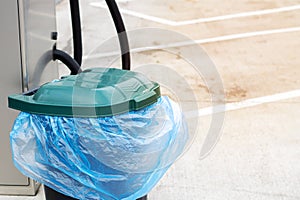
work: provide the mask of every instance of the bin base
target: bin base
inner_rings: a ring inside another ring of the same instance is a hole
[[[77,200],[79,199],[75,199],[73,198],[62,194],[44,185],[44,188],[46,200]]]
[[[46,200],[79,200],[62,194],[46,186],[44,186]],[[147,200],[147,196],[143,196],[145,197],[142,197],[136,200]]]
[[[147,200],[147,195],[138,199],[136,200]]]

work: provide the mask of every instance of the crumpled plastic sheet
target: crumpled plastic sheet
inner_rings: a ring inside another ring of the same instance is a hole
[[[148,194],[184,150],[188,139],[187,125],[179,106],[167,97],[161,97],[158,102],[143,109],[111,117],[95,118],[74,118],[38,115],[21,112],[16,120],[11,133],[11,144],[15,166],[25,175],[59,192],[77,199],[86,200],[113,200],[117,199],[134,200]]]

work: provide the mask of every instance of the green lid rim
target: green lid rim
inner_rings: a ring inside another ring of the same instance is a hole
[[[17,110],[24,112],[41,115],[57,116],[68,117],[87,117],[91,118],[104,117],[116,115],[139,110],[157,102],[161,95],[160,92],[160,85],[154,82],[152,83],[156,86],[147,94],[146,98],[134,99],[117,104],[110,105],[106,106],[100,105],[71,105],[51,104],[39,103],[33,100],[33,95],[29,96],[26,96],[22,94],[16,94],[8,96],[8,107]]]

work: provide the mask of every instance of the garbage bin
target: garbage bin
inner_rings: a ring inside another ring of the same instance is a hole
[[[115,199],[131,200],[136,199],[146,199],[146,196],[162,177],[173,163],[183,151],[188,138],[187,127],[182,114],[178,105],[166,97],[161,97],[159,84],[151,81],[141,74],[135,72],[111,68],[97,68],[84,71],[77,75],[67,76],[44,85],[38,91],[22,95],[17,94],[9,96],[9,107],[22,111],[16,120],[11,133],[11,144],[15,166],[25,175],[45,185],[47,199],[102,199],[106,200]]]

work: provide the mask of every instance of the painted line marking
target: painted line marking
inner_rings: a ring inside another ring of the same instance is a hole
[[[119,7],[120,12],[127,15],[132,16],[143,19],[156,22],[167,25],[175,26],[173,21],[161,18],[148,15],[137,12],[124,9],[120,8]],[[90,3],[91,6],[96,7],[107,9],[108,9],[106,5],[102,3],[96,2],[92,3]]]
[[[261,31],[257,31],[244,33],[228,35],[211,38],[196,40],[195,42],[199,44],[203,44],[207,43],[224,41],[236,39],[240,39],[252,37],[268,35],[274,34],[285,33],[296,32],[300,31],[300,27],[289,27],[291,28],[275,29]]]
[[[188,118],[192,118],[211,115],[213,114],[231,111],[240,110],[240,109],[253,107],[264,104],[268,103],[272,103],[284,100],[300,97],[300,90],[294,90],[288,92],[280,93],[268,96],[266,96],[255,98],[250,99],[238,102],[224,104],[213,107],[209,107],[201,109],[197,111],[192,111],[185,113],[187,119]]]
[[[198,44],[204,44],[216,42],[230,41],[231,40],[248,38],[252,37],[263,36],[267,35],[285,33],[298,32],[300,31],[300,27],[289,27],[291,28],[275,29],[260,31],[251,32],[236,34],[234,34],[222,36],[210,38],[201,39],[193,41],[188,41],[178,42],[167,44],[144,47],[132,48],[130,52],[134,53],[152,50],[156,50],[170,48],[180,47]],[[119,51],[114,51],[112,52],[105,52],[94,55],[91,55],[91,53],[88,53],[88,55],[84,56],[83,59],[89,59],[107,57],[119,55]],[[92,50],[89,52],[93,52],[101,45],[99,45]]]
[[[289,6],[270,9],[261,10],[253,11],[238,13],[219,16],[204,18],[200,18],[191,20],[181,21],[175,21],[162,18],[149,15],[138,12],[120,8],[120,12],[124,14],[151,21],[171,26],[179,26],[190,25],[200,23],[212,22],[225,20],[232,19],[247,17],[256,16],[266,15],[276,13],[286,12],[291,11],[298,10],[300,9],[300,5],[292,5],[294,6]],[[93,2],[89,4],[91,5],[91,6],[103,8],[107,9],[106,5],[100,2]]]

